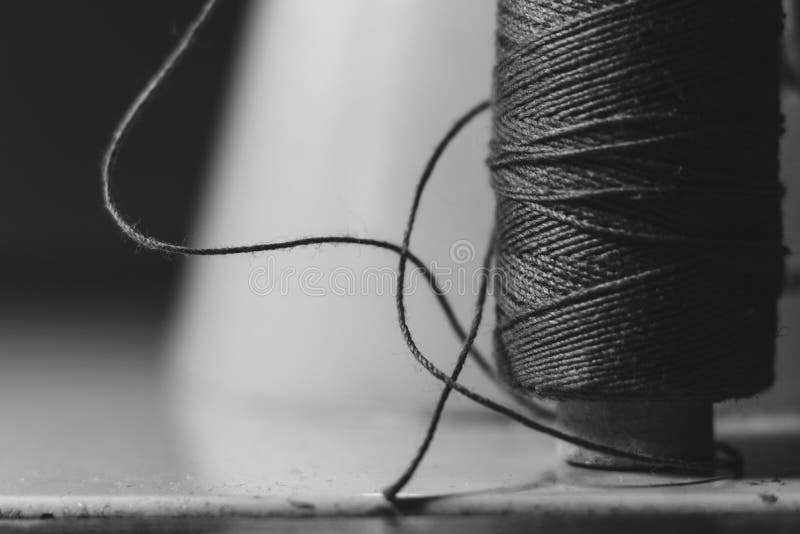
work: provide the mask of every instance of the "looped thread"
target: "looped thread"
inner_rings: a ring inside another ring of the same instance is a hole
[[[482,277],[474,314],[469,328],[465,330],[456,317],[448,300],[440,290],[435,277],[410,249],[411,237],[424,190],[439,160],[449,144],[471,120],[492,107],[492,102],[484,101],[473,107],[455,123],[437,145],[418,180],[402,243],[398,245],[389,241],[345,235],[315,236],[270,243],[215,247],[193,247],[167,242],[141,232],[120,213],[111,193],[111,174],[123,140],[129,132],[133,121],[185,54],[192,40],[208,18],[218,0],[208,0],[182,36],[175,48],[137,96],[116,127],[103,157],[101,173],[105,207],[125,236],[143,247],[170,254],[187,255],[227,255],[291,249],[319,244],[368,246],[390,251],[399,255],[397,305],[399,327],[410,352],[420,365],[444,385],[422,442],[409,465],[398,479],[383,491],[387,499],[394,500],[415,473],[430,446],[446,403],[453,390],[479,404],[534,430],[580,447],[601,453],[658,466],[703,474],[718,468],[729,469],[735,474],[741,473],[741,457],[729,447],[718,444],[721,455],[712,462],[689,462],[672,458],[656,458],[611,447],[569,434],[552,425],[553,413],[529,398],[523,401],[529,412],[537,414],[538,418],[509,407],[463,386],[457,381],[469,354],[480,368],[496,380],[500,380],[491,366],[474,345],[487,295],[488,276]],[[407,323],[403,289],[409,261],[422,272],[451,326],[463,343],[453,370],[447,374],[430,361],[419,349]],[[485,272],[493,263],[499,239],[496,233],[492,237],[484,262]],[[511,386],[509,392],[520,401],[523,393]],[[548,49],[544,41],[539,48]],[[557,134],[550,132],[550,138]]]

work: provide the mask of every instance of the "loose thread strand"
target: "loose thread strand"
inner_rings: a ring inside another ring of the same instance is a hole
[[[552,413],[534,403],[525,406],[540,415],[542,419],[536,419],[482,395],[459,383],[458,378],[463,368],[467,355],[471,355],[481,369],[497,379],[487,361],[474,346],[487,293],[487,279],[482,279],[470,327],[466,332],[459,322],[448,300],[440,289],[435,276],[409,248],[413,229],[423,192],[437,163],[449,144],[468,123],[491,106],[489,101],[482,102],[472,108],[458,120],[437,145],[418,181],[402,244],[398,245],[388,241],[344,235],[315,236],[270,243],[214,247],[193,247],[165,241],[140,231],[122,215],[111,193],[111,176],[122,142],[131,129],[131,124],[188,50],[190,44],[217,4],[217,0],[208,0],[188,27],[175,48],[137,96],[116,127],[103,157],[101,171],[104,206],[125,236],[145,248],[170,254],[206,256],[239,254],[290,249],[313,245],[359,245],[391,251],[399,255],[397,306],[399,328],[411,353],[421,366],[444,385],[422,442],[411,463],[397,480],[383,491],[386,497],[392,501],[411,479],[431,444],[448,398],[453,390],[479,404],[538,432],[589,450],[639,462],[701,473],[717,468],[738,470],[742,460],[720,445],[722,456],[713,462],[689,462],[678,459],[652,457],[612,447],[566,433],[541,421],[552,420]],[[408,261],[422,271],[449,323],[463,343],[453,370],[449,376],[431,362],[418,347],[407,322],[403,291]],[[494,238],[486,255],[485,266],[490,266],[495,245]],[[512,389],[511,393],[518,396],[520,392]]]

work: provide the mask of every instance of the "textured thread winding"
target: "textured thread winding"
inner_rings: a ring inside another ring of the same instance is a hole
[[[498,323],[496,329],[496,357],[509,383],[545,398],[596,400],[694,400],[712,402],[755,394],[772,383],[777,303],[783,275],[781,188],[778,178],[778,143],[780,128],[777,49],[782,21],[779,3],[738,0],[503,0],[499,1],[493,138],[489,162],[497,204]]]
[[[663,109],[638,99],[675,91],[694,105],[692,84],[670,76],[666,87],[658,87],[659,74],[650,73],[651,83],[625,85],[628,76],[647,79],[647,72],[666,68],[642,58],[630,65],[622,58],[621,42],[630,45],[621,28],[653,25],[654,31],[697,28],[711,15],[694,4],[710,3],[725,12],[728,6],[748,2],[605,1],[600,0],[500,1],[494,135],[490,164],[498,197],[498,221],[485,261],[485,268],[495,262],[502,281],[496,342],[501,375],[507,378],[508,391],[521,401],[520,392],[549,393],[532,384],[536,373],[551,373],[551,368],[537,360],[536,369],[519,365],[531,347],[534,360],[542,349],[575,350],[581,356],[567,363],[578,370],[599,360],[584,357],[586,339],[599,346],[616,346],[607,334],[624,332],[651,341],[659,330],[646,328],[637,318],[637,306],[648,312],[648,299],[632,300],[639,283],[656,281],[649,299],[663,301],[678,298],[678,291],[702,291],[707,298],[730,301],[731,280],[747,282],[745,291],[754,301],[756,290],[767,288],[772,304],[764,304],[769,322],[774,318],[775,281],[782,271],[779,212],[772,205],[781,193],[774,181],[774,117],[759,115],[761,104],[740,108],[763,121],[723,121],[735,97],[776,98],[769,87],[720,95],[717,111]],[[196,247],[167,242],[141,232],[119,212],[111,192],[112,167],[132,123],[185,54],[218,0],[207,0],[174,49],[132,103],[113,132],[102,162],[103,199],[108,212],[125,235],[141,246],[174,255],[227,255],[289,249],[312,245],[355,245],[384,249],[399,255],[397,287],[403,288],[409,261],[422,272],[462,344],[454,369],[448,374],[436,366],[420,350],[407,323],[403,290],[397,292],[398,324],[411,354],[443,387],[421,445],[402,475],[383,494],[392,501],[410,480],[426,454],[452,390],[533,430],[590,450],[650,465],[706,474],[718,467],[740,472],[739,453],[719,442],[714,462],[691,462],[675,458],[655,458],[573,436],[552,425],[553,414],[530,399],[518,410],[482,395],[457,382],[467,357],[471,355],[483,372],[500,379],[474,345],[490,280],[483,278],[470,327],[461,326],[434,276],[410,250],[412,232],[425,188],[447,146],[473,118],[492,107],[489,101],[480,103],[462,115],[437,144],[418,181],[402,243],[348,235],[312,236],[287,241],[251,245]],[[727,160],[727,166],[713,164],[702,153],[711,147],[721,151],[723,142],[707,143],[712,130],[752,157]],[[719,273],[727,285],[720,292],[702,285],[715,279],[689,278],[690,284],[676,283],[705,269],[733,269],[736,274]],[[555,362],[556,374],[573,394],[575,370]],[[717,207],[684,219],[698,195]],[[774,270],[766,273],[770,283],[758,278],[765,274],[749,254],[764,254]],[[771,7],[759,16],[758,31],[774,31]],[[642,359],[655,349],[645,347],[637,361],[647,374],[659,360]],[[770,73],[772,57],[760,50],[758,57],[766,61],[758,70],[741,76]],[[693,225],[706,217],[725,216],[725,223],[711,222],[698,231]],[[725,310],[710,304],[708,309],[721,314],[710,325],[719,327],[726,319]],[[696,301],[693,294],[684,295],[686,306],[666,310],[679,315]],[[655,55],[674,67],[688,56]],[[696,338],[685,346],[699,347],[702,327],[689,330]],[[623,307],[619,322],[605,322],[604,313],[615,317],[615,306]],[[737,194],[755,195],[757,202],[745,205]],[[733,139],[727,128],[741,128],[745,137]],[[521,334],[525,341],[509,345],[511,335]],[[641,14],[648,13],[661,23],[649,22]],[[728,211],[747,208],[735,218]],[[727,265],[733,257],[746,265]],[[691,368],[683,380],[695,381]],[[672,13],[678,13],[671,26],[666,19]],[[669,199],[655,209],[654,199]],[[704,354],[698,364],[719,354]],[[625,111],[634,100],[636,114]],[[764,140],[747,129],[768,134]],[[559,320],[575,328],[557,328]],[[669,6],[695,7],[683,12]]]

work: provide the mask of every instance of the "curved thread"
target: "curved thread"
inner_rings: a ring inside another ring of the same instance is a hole
[[[730,469],[738,474],[742,459],[729,447],[717,444],[722,455],[713,462],[689,462],[678,459],[653,457],[611,447],[569,434],[480,394],[464,386],[457,381],[469,353],[482,369],[494,376],[488,363],[474,346],[487,293],[487,279],[483,276],[475,308],[475,312],[469,330],[465,331],[458,321],[448,300],[440,290],[435,277],[409,248],[413,229],[423,192],[440,158],[449,144],[472,119],[490,108],[490,101],[482,102],[471,109],[455,123],[438,144],[418,181],[402,244],[398,245],[388,241],[344,235],[318,236],[270,243],[216,247],[193,247],[167,242],[141,232],[121,214],[111,194],[111,174],[124,137],[129,133],[132,122],[185,54],[192,40],[203,25],[216,4],[218,0],[208,0],[182,36],[175,48],[137,96],[116,127],[103,157],[101,171],[104,206],[124,235],[141,246],[170,254],[206,256],[238,254],[291,249],[305,246],[325,244],[359,245],[388,250],[399,254],[397,305],[399,328],[410,351],[419,364],[444,385],[423,441],[410,464],[396,482],[385,489],[383,494],[392,501],[412,477],[424,457],[433,438],[446,403],[452,390],[493,411],[509,418],[529,428],[565,442],[597,452],[653,465],[700,473],[706,473],[716,468]],[[403,290],[408,261],[423,272],[451,326],[464,342],[451,376],[443,372],[420,351],[407,324]],[[534,404],[529,407],[538,411],[546,418],[552,418],[552,413]],[[494,239],[484,262],[486,268],[491,264]]]

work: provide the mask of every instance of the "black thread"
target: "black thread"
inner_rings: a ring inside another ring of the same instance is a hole
[[[208,0],[162,65],[133,102],[114,131],[102,162],[103,199],[106,209],[126,236],[143,247],[171,254],[192,255],[223,255],[280,250],[312,245],[331,244],[371,246],[399,254],[398,288],[403,288],[408,260],[422,271],[452,327],[464,344],[450,376],[437,367],[420,351],[406,322],[403,290],[397,292],[398,324],[413,357],[431,374],[445,385],[419,450],[398,480],[383,491],[384,495],[392,501],[414,474],[430,445],[450,393],[454,390],[470,399],[527,427],[586,449],[656,466],[706,474],[715,468],[727,468],[739,473],[742,461],[736,451],[718,443],[719,456],[714,462],[689,462],[678,459],[650,457],[592,442],[569,434],[475,392],[457,382],[467,356],[471,355],[482,370],[494,377],[494,372],[473,344],[480,322],[487,291],[487,279],[483,278],[476,304],[476,310],[469,331],[462,327],[433,275],[409,249],[415,219],[425,187],[448,144],[469,121],[490,107],[490,102],[482,102],[467,112],[448,132],[436,147],[418,182],[412,208],[401,245],[382,240],[343,235],[310,237],[280,242],[238,246],[198,248],[166,242],[140,232],[121,215],[111,195],[111,172],[123,140],[133,121],[186,52],[190,43],[213,9],[217,0]],[[496,135],[491,161],[498,198],[543,202],[601,198],[607,195],[632,194],[639,195],[671,193],[663,187],[633,189],[628,185],[583,190],[578,188],[545,190],[538,188],[506,188],[498,172],[504,166],[527,165],[530,172],[538,172],[531,164],[536,163],[545,168],[554,160],[596,156],[606,150],[637,150],[649,145],[680,141],[683,136],[661,133],[628,141],[610,140],[607,144],[597,142],[603,138],[587,137],[580,142],[591,141],[592,147],[560,146],[559,139],[615,124],[634,124],[658,117],[642,115],[634,118],[615,117],[604,121],[587,121],[582,124],[547,129],[535,142],[555,142],[550,151],[531,150],[524,142],[516,146],[496,142],[502,138]],[[507,20],[503,19],[498,42],[500,48],[504,40],[519,33],[523,27],[518,13]],[[501,242],[506,236],[502,233],[499,240],[493,237],[484,264],[491,265],[495,248],[499,245],[503,254],[507,253],[508,245]],[[583,4],[577,1],[545,3],[541,13],[568,11],[566,4]],[[527,408],[541,415],[543,420],[552,420],[552,414],[533,401],[528,401]],[[650,228],[640,229],[632,235],[623,228],[622,237],[648,240]],[[555,30],[546,40],[552,54],[553,42],[570,34]],[[499,215],[505,210],[498,209],[498,231],[508,231]],[[509,135],[513,130],[496,127],[496,134]],[[504,7],[523,6],[521,2],[503,2]],[[500,66],[497,73],[512,77],[511,72]],[[571,217],[557,216],[556,220],[577,220],[573,212]],[[585,219],[579,227],[597,227]],[[677,242],[686,242],[685,236],[676,233]],[[496,122],[504,120],[502,112],[496,112]],[[512,384],[510,392],[518,396],[520,391]],[[590,2],[604,12],[603,3]],[[512,11],[501,11],[500,17],[509,15]],[[557,87],[544,97],[557,94]],[[620,174],[631,170],[621,166]],[[634,5],[640,2],[616,2]],[[496,108],[502,102],[496,97]],[[653,5],[664,6],[664,1]],[[636,129],[627,133],[642,132]]]
[[[778,180],[780,4],[774,1],[754,3],[746,0],[499,0],[494,132],[489,160],[497,199],[498,269],[496,355],[507,379],[515,386],[545,398],[634,401],[691,400],[713,402],[753,395],[771,385],[777,325],[777,300],[783,280],[782,187]]]

